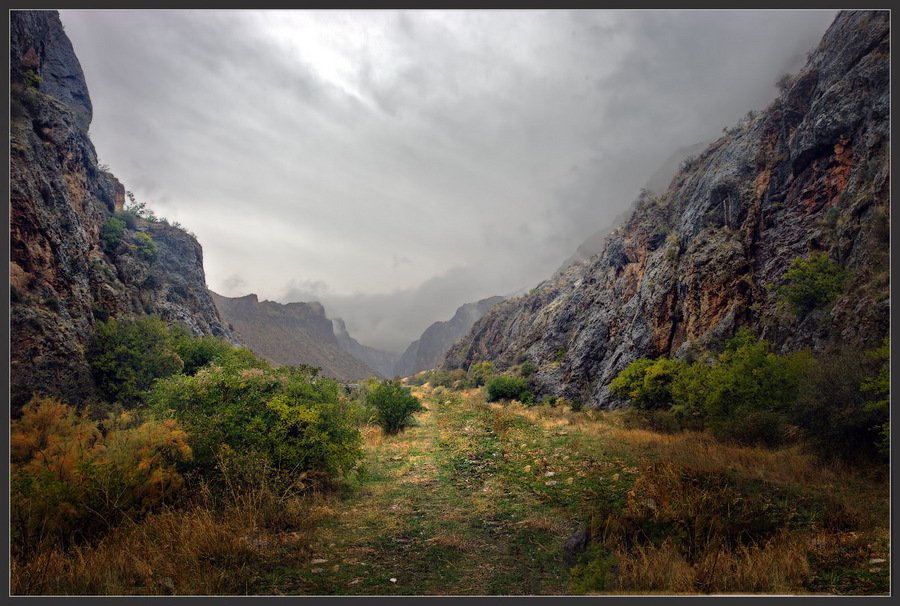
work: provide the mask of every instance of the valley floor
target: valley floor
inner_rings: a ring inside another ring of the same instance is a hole
[[[562,595],[572,593],[818,593],[857,594],[888,593],[887,492],[864,478],[839,478],[795,449],[780,451],[726,447],[698,434],[665,435],[621,427],[612,415],[538,406],[487,404],[479,391],[455,392],[437,388],[417,391],[429,410],[417,415],[415,425],[392,437],[375,428],[367,429],[367,467],[354,484],[321,506],[322,520],[302,554],[271,565],[250,589],[251,593],[326,595]],[[617,524],[622,540],[610,532],[604,550],[581,556],[581,565],[569,574],[577,560],[565,544],[579,529]],[[721,518],[707,529],[707,543],[683,535],[701,530],[703,515]],[[638,529],[625,539],[629,525]]]
[[[196,485],[186,500],[139,520],[120,523],[95,543],[12,558],[11,594],[64,595],[466,595],[663,594],[803,594],[886,595],[890,593],[889,488],[886,471],[822,465],[795,445],[774,450],[726,445],[701,433],[663,434],[627,426],[620,413],[574,412],[563,406],[486,403],[484,390],[454,391],[426,386],[413,391],[427,407],[406,430],[390,437],[374,426],[364,425],[365,462],[343,487],[286,494],[265,487],[209,489]],[[570,547],[579,531],[590,529],[591,542],[578,553]]]

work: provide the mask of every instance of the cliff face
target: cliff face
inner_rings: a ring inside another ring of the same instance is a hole
[[[324,375],[343,380],[357,380],[377,375],[374,370],[342,348],[334,334],[332,321],[326,317],[324,308],[318,303],[291,303],[284,305],[270,301],[260,302],[255,294],[237,298],[228,298],[212,292],[215,303],[224,319],[232,326],[250,349],[270,362],[279,365],[297,365],[304,364],[321,368]]]
[[[731,333],[745,325],[786,353],[806,347],[822,349],[832,344],[875,346],[889,333],[889,13],[852,11],[840,13],[801,72],[784,86],[783,92],[761,115],[749,116],[682,169],[665,193],[643,200],[629,219],[608,237],[601,253],[542,284],[533,294],[500,303],[447,353],[445,367],[465,367],[478,360],[493,360],[499,369],[509,368],[518,354],[526,353],[537,367],[537,394],[582,399],[591,407],[612,408],[622,405],[607,391],[610,380],[637,357],[683,356],[694,346]],[[798,318],[779,307],[775,291],[792,259],[821,251],[849,272],[850,284],[831,309],[817,309]]]
[[[411,376],[425,370],[440,367],[443,363],[445,355],[457,340],[464,336],[470,330],[477,320],[484,316],[493,307],[503,301],[503,297],[498,296],[481,300],[475,303],[468,303],[458,308],[453,317],[448,321],[437,322],[428,327],[419,339],[411,344],[404,353],[396,365],[395,374],[404,377]]]
[[[400,358],[399,354],[384,351],[361,344],[350,335],[343,320],[336,317],[332,322],[335,336],[340,346],[346,351],[369,366],[377,372],[380,378],[390,378],[394,376],[396,364]]]
[[[59,396],[76,405],[96,392],[84,354],[98,319],[155,314],[167,321],[183,321],[196,334],[211,334],[233,339],[206,291],[200,244],[189,234],[163,223],[141,222],[125,232],[117,250],[105,251],[99,238],[102,225],[125,200],[125,188],[116,178],[98,167],[96,151],[86,134],[93,112],[83,73],[56,11],[11,11],[10,16],[10,346],[11,407],[14,415],[35,392]],[[144,259],[132,249],[139,230],[148,234],[158,247],[153,259]]]

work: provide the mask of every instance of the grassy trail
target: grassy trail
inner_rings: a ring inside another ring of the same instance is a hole
[[[729,446],[701,434],[661,434],[639,429],[625,429],[608,414],[576,413],[557,407],[485,403],[483,390],[462,392],[428,388],[415,391],[427,408],[407,430],[389,437],[373,426],[365,428],[366,467],[348,487],[315,501],[307,539],[266,558],[267,564],[246,592],[264,595],[561,595],[586,592],[637,593],[773,593],[876,594],[889,591],[888,494],[882,483],[844,470],[838,475],[794,447],[778,450]],[[574,569],[564,546],[575,531],[598,523],[610,532],[605,542],[612,551]]]
[[[501,408],[446,393],[440,397],[424,396],[427,412],[417,414],[416,424],[395,436],[386,436],[374,431],[367,437],[368,468],[357,485],[337,498],[313,540],[307,564],[273,571],[270,588],[276,592],[321,595],[462,595],[565,594],[569,592],[569,569],[563,544],[583,523],[577,503],[596,494],[602,467],[591,461],[592,472],[574,451],[587,444],[565,431],[548,433]]]

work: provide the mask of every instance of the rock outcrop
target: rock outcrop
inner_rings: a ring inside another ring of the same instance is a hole
[[[213,299],[223,319],[228,322],[252,351],[275,365],[307,365],[321,368],[324,375],[345,381],[352,381],[377,376],[377,372],[341,347],[334,333],[332,320],[327,317],[323,306],[316,302],[307,303],[299,302],[284,304],[271,301],[260,302],[256,294],[231,299],[212,292]]]
[[[501,371],[527,355],[539,369],[534,379],[538,396],[554,395],[582,401],[590,407],[613,408],[623,405],[607,390],[610,380],[637,357],[684,356],[693,348],[748,326],[784,353],[808,347],[820,350],[834,344],[876,347],[889,331],[889,109],[889,13],[885,11],[841,11],[799,74],[781,82],[782,93],[763,113],[748,116],[691,162],[686,162],[665,193],[643,200],[630,218],[608,237],[601,253],[540,285],[533,294],[502,302],[473,326],[471,332],[447,353],[445,368],[465,367],[479,360],[492,360]],[[849,286],[833,305],[796,316],[779,303],[775,288],[793,259],[823,252],[850,274]]]
[[[454,343],[468,332],[479,318],[483,317],[492,307],[503,301],[503,297],[497,296],[484,299],[474,303],[467,303],[457,309],[453,317],[448,321],[435,322],[424,331],[420,338],[412,343],[402,355],[395,368],[395,374],[404,377],[412,376],[422,371],[440,367],[443,363],[445,355]]]
[[[10,11],[10,390],[12,414],[16,414],[35,392],[62,397],[76,406],[96,393],[84,352],[99,319],[155,314],[167,321],[185,323],[196,335],[210,334],[235,340],[219,316],[206,288],[200,244],[186,232],[161,222],[136,220],[131,228],[125,229],[118,247],[106,249],[100,240],[101,227],[125,201],[125,187],[112,175],[100,168],[87,132],[92,116],[92,107],[83,73],[56,11]],[[158,249],[152,259],[138,254],[134,247],[142,232],[153,241]]]

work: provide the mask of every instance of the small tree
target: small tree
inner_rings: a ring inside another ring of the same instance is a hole
[[[798,315],[802,316],[817,307],[833,301],[844,289],[847,274],[824,254],[812,254],[808,260],[797,256],[791,263],[784,275],[785,284],[777,287],[776,292],[793,306]]]
[[[124,221],[114,217],[111,217],[101,226],[100,237],[104,244],[104,248],[109,252],[113,252],[121,241],[123,232],[126,225]]]
[[[376,410],[378,424],[389,434],[395,434],[409,424],[414,413],[427,410],[416,397],[411,395],[409,388],[404,388],[398,380],[390,380],[383,382],[377,386],[366,396],[366,402]]]

